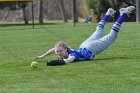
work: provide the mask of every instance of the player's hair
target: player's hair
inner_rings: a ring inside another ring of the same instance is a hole
[[[67,44],[62,41],[60,42],[59,42],[55,44],[55,48],[59,47],[63,47],[65,49],[70,50],[70,48]]]

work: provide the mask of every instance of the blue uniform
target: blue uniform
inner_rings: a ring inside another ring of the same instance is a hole
[[[68,55],[70,56],[74,56],[75,57],[75,61],[79,61],[88,60],[92,59],[94,57],[90,51],[85,48],[81,48],[77,49],[72,49],[68,50]]]

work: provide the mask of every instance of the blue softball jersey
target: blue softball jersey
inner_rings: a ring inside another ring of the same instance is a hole
[[[74,56],[75,57],[75,61],[79,61],[88,60],[92,59],[94,57],[90,51],[85,48],[81,48],[77,49],[72,49],[68,50],[69,57],[70,56]]]

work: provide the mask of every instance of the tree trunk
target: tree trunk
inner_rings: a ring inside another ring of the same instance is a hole
[[[23,16],[25,24],[28,24],[28,19],[29,21],[28,16],[28,11],[27,7],[23,7],[22,10],[23,8]]]
[[[67,19],[66,11],[65,10],[64,6],[64,2],[65,1],[61,0],[59,1],[62,14],[62,15],[64,22],[68,22]]]
[[[43,24],[43,0],[40,0],[40,2],[39,7],[40,5],[39,10],[39,23],[42,24]]]

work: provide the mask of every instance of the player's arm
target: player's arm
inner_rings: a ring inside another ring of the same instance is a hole
[[[39,56],[35,57],[35,59],[39,59],[44,58],[44,57],[49,55],[55,53],[55,48],[53,48],[49,50],[45,53]]]
[[[54,60],[52,60],[48,62],[47,61],[47,66],[52,66],[63,65],[67,63],[73,62],[75,60],[75,56],[70,56],[66,59]]]
[[[70,56],[66,59],[62,59],[66,62],[64,63],[69,63],[74,61],[75,60],[75,56]]]

